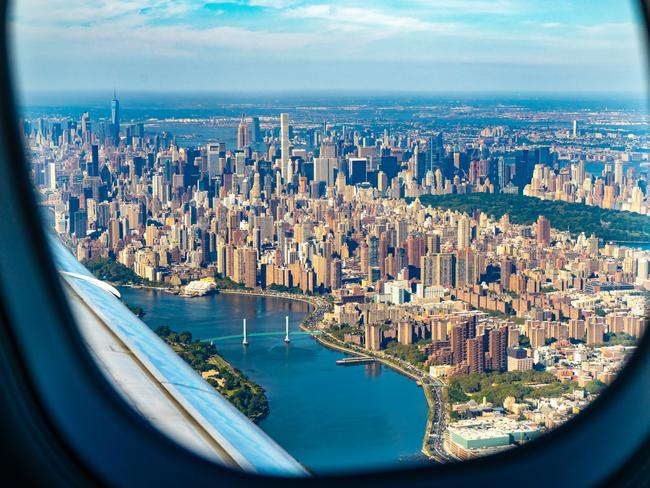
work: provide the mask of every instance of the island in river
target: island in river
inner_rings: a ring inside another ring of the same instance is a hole
[[[269,405],[263,388],[251,380],[220,356],[213,344],[193,340],[191,332],[185,331],[178,333],[173,331],[167,326],[160,326],[155,329],[155,333],[165,341],[173,350],[223,396],[252,421],[258,422],[269,414]]]

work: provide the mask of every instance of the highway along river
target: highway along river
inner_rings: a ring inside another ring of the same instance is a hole
[[[196,339],[241,335],[243,318],[247,319],[249,345],[244,348],[239,337],[215,341],[215,346],[226,359],[265,389],[269,400],[270,414],[260,423],[260,427],[297,459],[315,472],[323,473],[340,471],[376,469],[423,461],[420,451],[426,424],[427,406],[422,390],[411,380],[378,363],[353,366],[336,366],[336,361],[347,356],[325,348],[308,335],[292,335],[290,344],[284,344],[285,315],[289,316],[291,331],[298,331],[300,321],[309,311],[310,304],[298,301],[278,298],[237,295],[215,295],[197,298],[184,298],[159,291],[121,287],[120,291],[125,303],[142,307],[146,315],[143,319],[152,329],[165,324],[177,332],[189,330]],[[280,332],[276,335],[255,336],[266,332]]]

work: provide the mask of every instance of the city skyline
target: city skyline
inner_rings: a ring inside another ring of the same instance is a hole
[[[309,301],[313,308],[295,333],[313,335],[318,343],[356,357],[339,360],[331,366],[383,363],[416,381],[424,388],[430,418],[423,436],[408,447],[435,461],[464,460],[519,446],[568,421],[614,380],[644,332],[650,276],[650,201],[648,197],[648,140],[645,111],[607,108],[592,104],[577,112],[550,104],[446,103],[440,105],[339,102],[327,105],[305,103],[290,113],[271,101],[227,108],[228,115],[127,121],[118,95],[112,94],[110,118],[96,118],[85,110],[82,115],[25,117],[22,126],[32,160],[31,174],[60,241],[97,277],[114,284],[153,285],[183,301],[214,294],[256,295]],[[198,333],[204,344],[231,340],[252,354],[260,337],[277,334],[269,320],[269,332],[250,332],[244,314],[241,329],[232,327],[232,316],[219,328],[162,331],[161,337],[176,350],[180,347],[177,337]],[[241,403],[229,388],[193,360],[193,367],[252,420],[262,419],[275,409],[294,405],[284,400],[269,407],[263,388],[273,387],[265,378],[252,387],[255,403]],[[350,433],[368,417],[350,414],[336,424]],[[353,454],[337,461],[356,466],[379,459],[374,452],[364,461]],[[301,443],[288,451],[302,461],[308,456]],[[288,317],[280,334],[290,355]],[[168,309],[159,303],[142,314],[152,315]],[[285,426],[273,437],[282,444],[287,441]],[[419,424],[416,412],[402,428]],[[204,138],[185,138],[200,131]],[[315,428],[320,440],[327,433]],[[249,373],[268,369],[259,365]]]
[[[18,280],[19,290],[37,304],[66,302],[85,346],[108,382],[138,414],[166,436],[204,459],[257,475],[316,476],[464,461],[520,448],[560,426],[572,428],[595,401],[635,405],[638,394],[618,381],[648,330],[650,307],[650,106],[645,25],[635,2],[607,0],[203,0],[14,0],[7,17],[17,130],[12,136],[25,152],[9,162],[26,162],[38,212],[65,293],[46,302],[37,285]],[[20,173],[8,173],[8,242],[27,240],[32,219]],[[16,278],[13,261],[37,276],[27,260],[35,246],[7,247],[9,278]],[[600,424],[573,429],[576,448],[569,449],[550,435],[551,449],[577,453]],[[103,456],[128,482],[130,458]],[[66,352],[65,371],[75,387],[73,354],[53,341],[53,353]],[[78,417],[102,435],[105,410],[83,409],[102,418]],[[54,338],[48,317],[45,333],[15,336]],[[603,441],[632,436],[626,427]],[[550,476],[560,483],[571,479],[566,472]]]
[[[100,90],[132,86],[151,91],[239,91],[348,90],[427,92],[484,92],[497,91],[565,93],[598,91],[640,93],[644,87],[642,41],[630,2],[590,2],[588,10],[579,2],[546,2],[542,8],[534,2],[485,2],[481,0],[456,2],[405,1],[391,7],[386,2],[358,2],[346,7],[303,1],[262,1],[209,3],[148,1],[99,3],[92,7],[81,1],[59,10],[57,3],[29,0],[18,3],[10,21],[15,40],[18,88],[27,92],[43,90]]]

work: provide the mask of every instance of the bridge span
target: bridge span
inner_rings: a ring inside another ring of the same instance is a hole
[[[241,334],[214,337],[207,338],[199,340],[202,342],[216,342],[237,339],[244,340],[244,333]],[[285,331],[278,331],[276,332],[270,332],[248,333],[246,335],[247,338],[255,337],[272,336],[286,336]],[[295,336],[306,335],[317,336],[323,333],[320,331],[296,331],[292,332],[289,332],[289,336]]]
[[[242,321],[242,334],[238,334],[206,338],[201,340],[201,342],[209,342],[211,343],[235,339],[241,339],[244,346],[248,345],[248,337],[258,337],[280,335],[284,335],[284,343],[290,343],[290,336],[301,335],[310,335],[314,336],[323,334],[321,331],[302,331],[304,330],[290,332],[289,327],[289,317],[285,316],[285,330],[283,331],[257,332],[249,333],[247,327],[247,322],[245,318]]]

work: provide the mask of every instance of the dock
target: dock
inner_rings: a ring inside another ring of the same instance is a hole
[[[376,358],[365,356],[363,357],[351,357],[338,360],[336,362],[337,365],[350,365],[365,364],[377,362]]]

